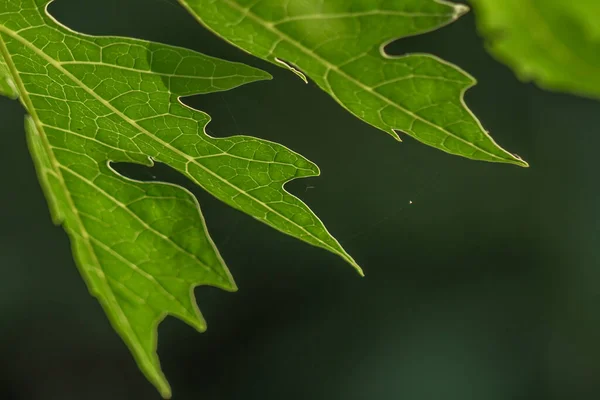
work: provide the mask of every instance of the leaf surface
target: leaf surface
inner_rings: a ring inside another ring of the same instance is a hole
[[[0,95],[6,96],[14,99],[18,97],[17,90],[13,80],[11,76],[5,61],[0,53]]]
[[[92,294],[98,298],[115,328],[129,347],[143,372],[165,397],[170,397],[170,388],[161,371],[156,351],[156,326],[168,314],[178,317],[200,331],[207,328],[193,297],[193,287],[200,285],[209,285],[232,291],[237,287],[209,235],[196,200],[189,192],[175,185],[134,181],[119,174],[110,165],[116,162],[136,163],[150,166],[156,161],[169,165],[227,204],[287,234],[335,253],[360,270],[311,210],[299,199],[285,191],[282,185],[295,178],[318,175],[318,167],[298,154],[278,144],[246,136],[213,138],[204,133],[210,117],[181,103],[179,97],[231,89],[243,84],[271,78],[267,73],[244,65],[216,59],[185,49],[139,40],[115,37],[95,37],[76,33],[61,25],[46,12],[49,0],[0,0],[0,93],[13,97],[17,94],[28,112],[26,127],[29,146],[55,222],[63,225],[70,237],[76,262]]]
[[[485,37],[490,52],[513,69],[520,79],[527,81],[534,81],[543,88],[591,97],[600,98],[600,0],[578,0],[574,1],[556,0],[472,0],[475,10],[479,29]]]
[[[475,80],[462,70],[432,55],[416,54],[394,57],[385,54],[384,46],[392,40],[424,33],[441,27],[455,20],[467,10],[466,6],[431,0],[203,0],[179,0],[202,24],[233,44],[258,57],[290,69],[304,79],[306,75],[345,108],[359,118],[399,139],[397,131],[402,131],[424,143],[449,153],[479,160],[509,163],[526,166],[524,161],[498,146],[468,109],[463,100],[464,92],[475,84]]]

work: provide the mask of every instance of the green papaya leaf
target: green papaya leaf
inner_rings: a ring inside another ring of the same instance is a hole
[[[395,39],[421,34],[441,27],[454,21],[469,9],[463,5],[431,0],[226,0],[179,0],[182,5],[204,25],[231,43],[256,56],[291,70],[305,80],[307,76],[345,108],[359,118],[400,140],[397,131],[402,131],[424,143],[449,153],[479,160],[509,163],[527,167],[523,160],[499,147],[467,108],[463,99],[464,93],[477,82],[462,70],[434,56],[426,54],[414,54],[397,57],[388,56],[383,49],[385,45]]]
[[[0,77],[3,95],[18,96],[29,114],[26,123],[29,146],[55,222],[63,225],[70,237],[76,262],[92,294],[98,298],[116,330],[125,341],[143,372],[165,397],[170,397],[170,388],[161,371],[156,351],[157,324],[168,314],[178,317],[201,332],[206,328],[191,291],[197,285],[209,285],[232,291],[237,287],[209,235],[195,198],[183,188],[169,184],[139,182],[124,177],[113,169],[112,163],[125,162],[151,166],[155,161],[167,164],[224,202],[282,232],[337,254],[360,271],[359,267],[328,232],[322,223],[303,202],[286,191],[283,185],[292,179],[318,175],[318,167],[298,154],[278,144],[246,136],[212,138],[204,131],[211,117],[180,103],[183,96],[227,90],[243,84],[271,78],[267,73],[241,64],[227,62],[184,49],[140,40],[115,37],[97,37],[76,33],[61,25],[45,11],[50,0],[0,0]]]
[[[557,0],[472,0],[476,13],[479,30],[487,40],[487,45],[490,52],[513,69],[519,78],[525,81],[534,81],[543,88],[600,99],[600,0],[577,0],[573,1]]]

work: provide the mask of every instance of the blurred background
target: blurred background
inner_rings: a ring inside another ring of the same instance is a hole
[[[277,141],[303,154],[321,167],[322,177],[298,180],[288,185],[289,190],[305,200],[367,272],[363,279],[335,256],[281,234],[213,199],[167,167],[119,167],[132,178],[178,182],[197,194],[212,235],[241,289],[233,294],[202,286],[195,294],[210,328],[202,335],[172,317],[159,327],[159,354],[177,400],[199,399],[426,400],[600,399],[600,212],[599,149],[600,102],[542,91],[517,80],[510,70],[487,55],[471,14],[436,32],[392,43],[389,53],[430,52],[458,65],[480,80],[465,100],[499,144],[529,161],[531,169],[477,162],[450,156],[407,137],[402,144],[353,117],[311,83],[306,85],[293,74],[249,56],[211,35],[171,0],[57,0],[50,9],[57,19],[74,29],[91,34],[131,36],[187,47],[215,56],[256,66],[273,73],[274,81],[251,84],[229,92],[189,98],[186,102],[211,114],[210,134],[217,136],[245,134]],[[158,393],[144,378],[94,298],[90,296],[72,260],[68,240],[62,228],[53,226],[26,147],[23,125],[24,112],[19,103],[0,98],[3,144],[0,156],[3,185],[0,212],[0,398],[9,400],[160,399]]]

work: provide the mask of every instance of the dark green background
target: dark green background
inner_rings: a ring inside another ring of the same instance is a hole
[[[125,35],[189,47],[208,54],[261,67],[275,75],[273,81],[252,84],[236,90],[185,100],[215,117],[208,130],[214,135],[246,134],[277,141],[305,155],[322,167],[322,177],[295,181],[287,187],[307,202],[366,271],[364,280],[334,255],[287,237],[218,202],[164,166],[152,169],[120,167],[132,177],[180,182],[198,195],[211,233],[241,288],[235,295],[205,287],[195,290],[210,329],[202,336],[172,317],[159,326],[159,352],[176,400],[219,399],[377,399],[433,400],[600,399],[600,183],[597,178],[600,116],[600,102],[546,92],[517,80],[511,72],[487,54],[470,15],[437,32],[395,42],[390,53],[431,52],[461,66],[480,81],[465,97],[468,104],[499,143],[531,163],[530,169],[468,161],[426,147],[407,137],[402,144],[353,117],[312,84],[306,85],[291,73],[251,57],[212,36],[175,4],[166,0],[58,0],[50,9],[66,25],[85,33]],[[25,143],[22,106],[0,98],[2,192],[0,206],[0,398],[36,400],[156,399],[160,397],[137,369],[125,346],[112,330],[99,305],[90,297],[71,258],[68,240],[62,229],[52,225]]]

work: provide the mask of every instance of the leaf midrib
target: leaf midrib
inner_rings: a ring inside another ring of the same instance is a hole
[[[173,74],[161,72],[156,72],[152,70],[147,70],[117,65],[109,64],[103,62],[91,61],[80,61],[74,60],[72,61],[61,61],[59,65],[86,65],[99,66],[134,72],[159,76],[173,78],[180,78],[198,80],[205,80],[212,81],[224,79],[228,79],[238,77],[247,77],[237,74],[222,76],[213,77],[203,76],[198,76],[179,74]]]
[[[258,160],[236,155],[222,151],[224,152],[194,157],[196,159],[203,159],[221,157],[225,156],[240,160],[266,164],[286,166],[290,166],[290,164],[274,161]],[[43,126],[69,134],[80,137],[83,139],[89,140],[103,146],[116,151],[123,152],[124,150],[100,141],[94,137],[87,136],[71,130],[62,128],[48,124],[42,123]],[[294,166],[297,169],[302,171],[315,172],[311,169]],[[146,156],[138,147],[139,155]],[[168,115],[167,113],[162,115]],[[216,145],[215,148],[219,148]]]

